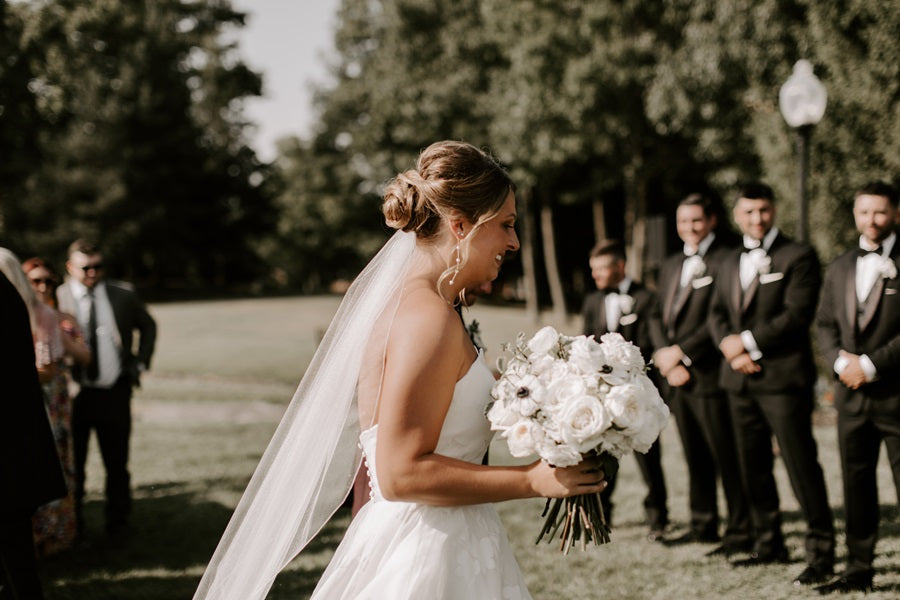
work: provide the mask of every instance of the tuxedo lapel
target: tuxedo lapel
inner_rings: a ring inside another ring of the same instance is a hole
[[[845,290],[845,316],[852,332],[857,332],[857,308],[858,300],[856,290],[856,265],[857,261],[854,255],[848,262]]]
[[[740,305],[742,313],[746,312],[752,301],[760,285],[759,276],[757,275],[752,281],[748,287],[748,288],[743,294],[742,300]]]
[[[735,310],[736,314],[740,315],[743,311],[741,299],[742,299],[742,290],[740,278],[740,254],[738,254],[738,259],[730,273],[731,283],[730,289],[731,293],[731,303]]]
[[[665,298],[663,310],[664,312],[663,316],[665,324],[670,329],[673,325],[678,312],[675,309],[675,301],[680,285],[681,267],[673,270],[673,275],[669,280]],[[679,264],[683,266],[683,259]]]
[[[599,304],[598,309],[599,317],[598,321],[600,326],[600,331],[606,332],[610,331],[607,321],[606,306],[606,298],[607,294],[605,292],[601,292],[599,299]]]

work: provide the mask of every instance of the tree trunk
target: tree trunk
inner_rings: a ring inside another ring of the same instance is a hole
[[[646,250],[646,181],[637,174],[638,169],[628,168],[625,174],[626,207],[625,216],[625,231],[628,260],[627,261],[627,273],[631,278],[639,281],[643,279],[645,248]]]
[[[540,210],[541,220],[541,229],[543,244],[543,251],[546,271],[551,294],[554,315],[560,323],[565,323],[567,318],[565,299],[555,249],[555,237],[553,223],[553,211],[551,202],[547,199],[541,198]]]
[[[537,323],[539,319],[539,307],[537,294],[536,269],[534,254],[535,224],[531,200],[532,190],[526,187],[517,193],[520,204],[521,225],[521,241],[520,254],[522,263],[526,305],[526,314],[532,322]]]
[[[606,239],[607,235],[604,207],[604,200],[600,197],[595,197],[592,203],[593,225],[595,237],[595,244]]]

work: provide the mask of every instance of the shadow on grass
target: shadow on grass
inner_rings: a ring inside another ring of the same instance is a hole
[[[203,572],[230,518],[232,510],[222,504],[205,500],[206,495],[182,484],[165,484],[135,490],[135,499],[129,529],[123,534],[112,538],[103,532],[103,501],[89,501],[84,508],[87,530],[84,540],[74,548],[41,562],[46,600],[122,600],[191,599]],[[347,526],[349,511],[341,510],[303,554],[324,555],[321,559],[292,565],[279,576],[270,598],[307,598]],[[220,487],[229,487],[234,481],[208,482]]]

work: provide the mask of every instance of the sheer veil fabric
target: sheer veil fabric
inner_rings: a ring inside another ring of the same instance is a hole
[[[361,461],[359,444],[360,420],[357,396],[357,383],[370,335],[380,315],[396,304],[416,246],[416,234],[396,232],[360,274],[349,289],[310,364],[228,525],[194,596],[195,600],[249,600],[265,598],[278,573],[301,551],[331,517],[347,496]],[[372,407],[366,407],[365,414],[371,414]]]

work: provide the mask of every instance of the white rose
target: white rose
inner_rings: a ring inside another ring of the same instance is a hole
[[[634,435],[641,429],[647,416],[640,400],[640,386],[631,383],[614,386],[606,396],[605,401],[606,407],[610,414],[615,425],[629,435]]]
[[[499,431],[504,431],[519,421],[520,417],[517,411],[510,410],[502,400],[496,400],[487,412],[487,417],[491,425],[492,430]]]
[[[569,400],[562,409],[559,415],[559,422],[560,432],[565,443],[582,453],[588,452],[599,445],[602,433],[610,427],[611,423],[610,415],[598,399],[587,395],[583,395]]]
[[[628,315],[632,313],[634,309],[634,298],[627,294],[619,294],[618,300],[621,315]]]
[[[577,465],[582,459],[581,453],[571,446],[567,444],[558,442],[549,437],[546,437],[537,443],[537,454],[544,460],[551,465],[559,467],[565,467]]]
[[[560,341],[560,335],[552,326],[546,326],[538,331],[526,344],[533,354],[542,355],[548,355],[556,357]]]
[[[631,438],[620,431],[610,428],[602,436],[600,447],[601,451],[605,452],[617,458],[620,458],[632,450],[631,442]]]
[[[604,355],[603,362],[600,368],[600,375],[605,382],[612,385],[620,385],[629,381],[636,375],[644,372],[645,364],[639,349],[634,344],[624,339],[619,333],[609,333],[602,336],[600,345]]]
[[[537,445],[543,437],[541,429],[539,425],[530,419],[521,419],[503,432],[502,435],[507,441],[509,449],[511,455],[518,458],[526,457],[535,453],[537,449]]]
[[[605,355],[599,343],[591,337],[580,336],[572,342],[569,357],[569,366],[582,374],[595,374],[603,363]]]

